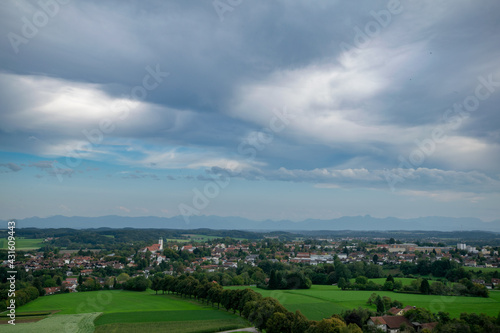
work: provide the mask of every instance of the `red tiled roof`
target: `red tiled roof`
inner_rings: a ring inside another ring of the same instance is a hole
[[[387,325],[389,328],[394,329],[398,328],[404,323],[410,326],[412,326],[411,325],[410,321],[406,318],[402,316],[384,316],[380,317],[370,317],[370,318],[375,324],[380,325]]]

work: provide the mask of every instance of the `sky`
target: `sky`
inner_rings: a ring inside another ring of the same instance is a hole
[[[44,0],[2,2],[0,15],[0,219],[54,216],[188,216],[197,215],[239,216],[259,220],[288,220],[323,219],[360,215],[409,218],[427,216],[474,217],[487,221],[499,219],[500,185],[500,2],[496,1],[271,1],[226,0],[204,1],[92,1]]]

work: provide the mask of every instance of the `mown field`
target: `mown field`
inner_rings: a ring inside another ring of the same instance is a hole
[[[192,300],[170,295],[155,295],[153,291],[137,292],[115,290],[117,291],[104,291],[62,294],[43,297],[17,309],[18,314],[29,312],[38,311],[60,310],[59,312],[37,323],[28,323],[26,327],[37,324],[38,326],[46,320],[51,318],[51,326],[58,320],[63,320],[66,316],[77,315],[84,313],[101,313],[93,323],[97,332],[150,332],[155,331],[188,332],[212,332],[225,329],[233,329],[250,326],[247,322],[238,316],[231,313],[198,303]]]
[[[0,326],[0,331],[3,333],[16,333],[20,332],[27,333],[58,332],[92,333],[95,329],[94,322],[95,318],[99,316],[99,313],[86,313],[84,314],[60,315],[53,315],[39,321],[31,323],[17,323],[14,325],[4,324]]]
[[[327,286],[313,285],[309,290],[265,290],[254,287],[250,288],[260,293],[265,297],[269,296],[278,299],[288,310],[293,312],[299,310],[308,318],[312,320],[319,320],[323,318],[329,317],[333,314],[338,314],[345,310],[360,307],[370,308],[375,311],[375,306],[369,306],[365,303],[374,291],[363,291],[341,290],[335,286]],[[463,312],[468,312],[483,313],[496,317],[500,310],[500,291],[490,291],[490,298],[444,296],[409,294],[398,293],[386,291],[375,292],[381,296],[386,296],[399,301],[405,305],[409,305],[426,308],[434,312],[442,311],[449,312],[452,317],[457,317]],[[227,287],[230,288],[246,288],[244,287]]]
[[[38,249],[44,245],[43,239],[38,239],[20,238],[16,237],[16,250],[23,250]],[[6,238],[2,238],[1,240],[0,238],[0,249],[7,249],[8,247],[8,241]]]

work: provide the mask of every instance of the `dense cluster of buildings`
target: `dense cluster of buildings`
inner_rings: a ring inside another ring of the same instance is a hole
[[[197,256],[184,268],[184,272],[192,272],[200,268],[210,272],[223,268],[236,268],[239,262],[255,266],[259,260],[266,259],[277,262],[290,263],[298,263],[311,265],[326,264],[332,264],[335,260],[339,260],[343,263],[360,262],[372,262],[380,265],[389,264],[397,265],[406,262],[415,262],[420,259],[438,260],[444,258],[455,261],[464,266],[479,267],[498,267],[500,263],[498,251],[486,246],[481,248],[472,247],[460,242],[456,247],[421,246],[412,243],[394,244],[366,244],[361,248],[354,238],[337,241],[330,240],[324,241],[320,245],[307,244],[303,241],[288,242],[281,244],[278,251],[264,251],[266,242],[242,242],[232,245],[227,245],[223,243],[211,244],[203,244],[204,250],[209,249],[211,255]],[[43,253],[27,253],[24,261],[16,264],[22,264],[27,271],[59,268],[64,270],[67,277],[62,286],[72,292],[76,289],[75,275],[90,276],[95,269],[109,267],[119,270],[129,267],[133,269],[137,266],[132,255],[125,260],[113,260],[113,253],[101,257],[97,251],[91,256],[83,256],[62,251],[59,256],[47,258]],[[183,251],[193,253],[197,248],[196,244],[182,244],[171,242],[164,246],[163,238],[157,242],[138,251],[144,258],[148,253],[150,266],[137,271],[137,274],[143,274],[147,276],[157,264],[166,263],[166,274],[174,274],[173,266],[168,263],[172,260],[165,255],[163,250],[167,248],[176,252]],[[48,295],[59,290],[47,289]],[[477,280],[477,283],[484,284],[484,281]],[[104,279],[101,279],[100,283],[104,284]]]

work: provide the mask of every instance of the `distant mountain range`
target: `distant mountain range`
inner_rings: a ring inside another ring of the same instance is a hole
[[[78,229],[107,227],[112,228],[154,228],[177,229],[195,229],[200,228],[242,230],[291,231],[332,230],[347,230],[364,231],[371,230],[378,231],[399,230],[446,231],[461,231],[474,230],[500,232],[500,219],[492,222],[485,222],[476,218],[426,217],[404,219],[391,217],[383,218],[376,218],[368,215],[362,216],[347,216],[328,220],[310,219],[298,222],[286,220],[274,221],[270,220],[262,221],[257,221],[239,217],[199,216],[191,216],[187,223],[181,215],[169,218],[149,216],[143,217],[126,217],[113,215],[98,217],[70,217],[59,215],[45,218],[34,217],[17,220],[17,228],[26,228],[30,227],[41,228],[69,228]],[[7,225],[5,220],[0,227],[5,229]]]

